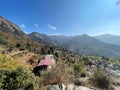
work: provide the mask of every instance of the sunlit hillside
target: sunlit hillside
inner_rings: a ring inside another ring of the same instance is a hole
[[[0,0],[0,90],[120,90],[120,0],[73,0]]]

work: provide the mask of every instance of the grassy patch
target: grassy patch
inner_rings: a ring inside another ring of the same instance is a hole
[[[110,77],[105,71],[101,70],[97,71],[96,72],[95,70],[94,75],[92,78],[94,85],[95,85],[100,88],[104,89],[108,89],[111,85],[111,81]]]

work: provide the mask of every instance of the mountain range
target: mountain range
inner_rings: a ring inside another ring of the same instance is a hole
[[[120,45],[120,36],[108,34],[102,34],[104,35],[93,36],[96,38],[102,41],[107,43]]]
[[[1,47],[3,51],[4,49],[6,53],[7,51],[7,53],[13,51],[20,50],[18,51],[25,50],[26,50],[30,52],[34,52],[34,53],[42,55],[43,54],[48,54],[52,52],[52,51],[56,51],[58,50],[62,52],[63,51],[68,53],[69,51],[62,48],[63,47],[58,47],[51,44],[50,43],[49,38],[45,38],[47,37],[47,35],[41,34],[33,34],[32,36],[28,35],[24,32],[21,29],[21,28],[12,22],[8,20],[1,16],[0,17],[0,49]],[[33,40],[30,38],[35,36],[36,38],[36,35],[38,39],[34,38],[37,40]],[[0,52],[2,52],[1,49],[0,50]]]
[[[120,58],[120,36],[111,35],[105,34],[106,35],[93,36],[89,36],[85,34],[81,35],[72,36],[56,35],[48,35],[42,34],[35,32],[32,33],[27,35],[16,25],[10,21],[0,16],[0,45],[3,45],[7,47],[14,47],[31,50],[34,51],[40,51],[40,48],[44,46],[45,44],[48,48],[49,45],[59,47],[63,47],[61,48],[67,49],[75,53],[82,55],[95,55],[99,56],[114,57]]]
[[[104,38],[97,38],[101,36],[94,36],[94,37],[86,35],[86,34],[74,36],[70,36],[58,35],[48,35],[40,34],[36,32],[34,32],[28,35],[34,40],[39,42],[43,42],[49,44],[47,43],[62,47],[66,49],[70,50],[75,53],[82,55],[96,55],[100,56],[113,57],[120,57],[120,48],[119,43],[109,42],[109,39],[104,40]],[[114,38],[111,34],[111,39],[112,37],[114,41],[114,39],[117,41],[118,40],[120,40],[118,37],[117,40]],[[107,33],[105,36],[107,37]]]

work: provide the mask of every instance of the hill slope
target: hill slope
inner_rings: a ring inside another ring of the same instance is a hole
[[[0,32],[6,33],[11,35],[15,35],[13,36],[19,39],[25,39],[30,38],[23,32],[22,32],[20,28],[16,25],[10,21],[0,16]],[[10,37],[9,35],[8,39]],[[2,34],[1,33],[1,35],[2,35]]]
[[[0,16],[0,45],[1,45],[7,48],[14,49],[14,48],[21,49],[26,49],[31,51],[38,50],[39,50],[40,44],[39,44],[31,39],[28,35],[23,32],[19,27],[10,21]]]
[[[10,21],[0,16],[0,50],[5,51],[7,48],[7,52],[9,52],[13,51],[17,49],[18,50],[27,50],[31,52],[33,52],[39,54],[50,54],[50,51],[54,51],[56,50],[63,51],[63,48],[55,46],[51,44],[52,42],[52,41],[47,35],[43,34],[39,34],[35,32],[32,32],[34,33],[28,35],[23,32],[19,27]],[[67,52],[70,52],[66,50],[64,50]],[[1,48],[4,47],[6,48]],[[37,41],[34,41],[35,40]]]
[[[31,34],[27,34],[31,37],[31,39],[35,40],[40,43],[50,44],[52,41],[48,36],[44,34],[40,34],[36,32],[32,32]]]

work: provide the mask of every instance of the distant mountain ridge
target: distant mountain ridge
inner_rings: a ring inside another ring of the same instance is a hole
[[[59,46],[72,51],[75,53],[82,55],[95,55],[111,57],[116,57],[120,58],[120,46],[118,45],[113,44],[109,44],[104,41],[102,41],[95,38],[97,37],[92,37],[85,34],[83,35],[72,36],[56,35],[51,35],[49,36],[44,34],[40,34],[36,32],[34,32],[28,35],[23,32],[19,27],[10,21],[2,17],[0,17],[0,45],[4,45],[8,47],[16,47],[18,48],[27,49],[31,51],[39,52],[42,46],[43,48],[45,44],[47,48],[48,47],[50,47],[47,45],[55,46]],[[119,37],[116,39],[119,40]]]
[[[55,35],[46,36],[45,38],[49,38],[51,42],[55,45],[65,48],[79,54],[84,55],[97,55],[101,56],[114,57],[120,57],[120,47],[119,45],[109,44],[97,39],[94,37],[89,36],[85,34],[83,35],[71,36]],[[40,33],[41,37],[43,36]],[[38,41],[35,39],[34,39],[34,40]]]
[[[4,52],[9,53],[13,51],[16,52],[18,49],[18,51],[22,51],[26,50],[24,51],[28,50],[26,51],[31,52],[41,55],[49,54],[53,54],[55,52],[53,51],[58,51],[63,52],[63,53],[68,55],[73,54],[75,53],[73,53],[68,50],[61,47],[59,47],[51,44],[53,44],[53,43],[51,39],[46,35],[44,34],[40,34],[36,32],[33,32],[30,36],[30,34],[28,35],[22,31],[19,27],[20,26],[18,26],[12,22],[8,20],[3,17],[0,17],[0,48],[2,48],[3,49],[4,47],[3,54]]]
[[[31,38],[32,39],[40,43],[51,44],[52,44],[52,41],[47,35],[38,33],[37,32],[33,32],[30,34],[28,34]]]
[[[96,38],[107,43],[115,44],[120,45],[120,36],[108,34],[102,34],[104,35],[93,36]]]

